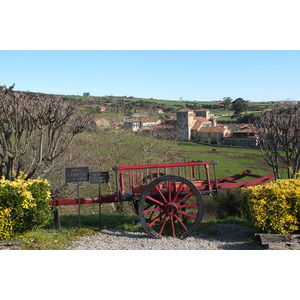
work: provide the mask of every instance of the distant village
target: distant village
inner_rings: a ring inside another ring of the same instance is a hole
[[[177,111],[176,115],[172,116],[168,119],[150,119],[147,113],[143,111],[136,111],[130,118],[117,121],[112,121],[105,118],[106,106],[97,106],[96,109],[97,113],[103,113],[103,118],[97,117],[93,118],[93,123],[99,128],[124,128],[145,135],[153,133],[159,133],[160,137],[165,136],[166,139],[175,139],[183,141],[192,141],[215,145],[221,145],[241,147],[257,147],[257,141],[254,133],[252,124],[235,124],[237,123],[224,124],[218,123],[218,116],[213,115],[210,110],[204,109],[193,110],[184,108]],[[158,107],[152,114],[163,115],[164,111]]]

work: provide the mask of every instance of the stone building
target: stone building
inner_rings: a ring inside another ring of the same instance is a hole
[[[222,125],[217,125],[216,118],[211,114],[209,110],[203,109],[197,110],[195,111],[187,109],[182,109],[177,111],[176,116],[177,117],[176,126],[178,138],[181,140],[197,140],[205,142],[209,142],[218,143],[228,132],[226,126]]]
[[[109,128],[110,126],[110,121],[106,119],[97,117],[96,117],[92,119],[92,121],[97,127],[102,128]]]
[[[256,147],[258,146],[258,142],[254,132],[251,128],[242,128],[244,129],[237,130],[233,132],[224,138],[222,142],[223,145],[231,146],[250,147]]]
[[[195,111],[188,109],[182,109],[177,111],[176,116],[176,131],[178,140],[194,141],[198,141],[210,144],[219,144],[231,146],[248,147],[257,147],[258,144],[251,124],[217,124],[217,117],[211,114],[209,110],[202,109]]]
[[[136,132],[137,131],[140,129],[145,128],[152,127],[161,124],[161,121],[159,120],[151,120],[147,119],[143,120],[135,119],[124,119],[124,125],[126,129],[129,129]]]
[[[221,141],[225,138],[228,133],[229,135],[229,131],[226,126],[222,125],[217,125],[219,126],[203,127],[202,127],[197,130],[192,130],[192,140],[206,143],[221,144]]]
[[[194,118],[194,114],[193,110],[187,109],[181,109],[176,112],[176,127],[178,138],[181,140],[190,140],[191,138],[191,130],[193,126],[195,121]]]

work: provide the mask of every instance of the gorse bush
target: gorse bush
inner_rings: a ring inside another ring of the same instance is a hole
[[[3,177],[0,181],[0,240],[7,240],[12,239],[23,233],[37,228],[46,224],[51,215],[51,209],[49,204],[50,190],[50,186],[47,180],[36,179],[26,180],[26,176],[22,174],[13,181],[5,180]]]
[[[260,229],[264,232],[270,233],[287,234],[295,231],[299,229],[300,215],[299,216],[300,202],[300,179],[289,179],[287,180],[279,180],[262,185],[246,188],[248,189],[243,189],[243,195],[245,203],[244,210],[245,213],[254,226]]]
[[[0,207],[0,240],[8,240],[12,238],[12,234],[13,228],[12,220],[10,219],[10,215],[11,209],[7,208],[8,209],[4,209]]]

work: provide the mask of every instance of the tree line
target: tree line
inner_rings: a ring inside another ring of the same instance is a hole
[[[90,116],[86,114],[82,115],[78,113],[79,106],[74,102],[65,102],[62,98],[52,95],[28,94],[14,91],[14,85],[10,87],[0,86],[0,174],[10,181],[19,176],[20,172],[25,172],[29,178],[41,176],[45,176],[61,166],[66,153],[75,137],[87,129],[90,123]],[[282,178],[284,169],[289,179],[298,173],[300,168],[300,103],[288,103],[283,106],[265,110],[258,115],[248,115],[248,121],[254,121],[255,132],[262,155],[266,161],[272,168],[276,179]],[[241,98],[231,101],[228,96],[224,101],[229,108],[234,110],[234,115],[241,118],[249,103]],[[135,104],[145,104],[143,100]]]

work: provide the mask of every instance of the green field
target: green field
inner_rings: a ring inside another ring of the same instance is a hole
[[[72,149],[74,157],[78,157],[78,161],[73,161],[74,166],[88,166],[90,171],[108,171],[110,174],[110,185],[103,184],[102,190],[105,194],[115,192],[115,177],[112,168],[117,165],[140,164],[156,163],[198,160],[203,161],[218,161],[217,172],[217,177],[224,177],[236,174],[249,169],[253,174],[262,175],[266,175],[272,172],[270,167],[264,161],[258,149],[248,149],[207,146],[192,142],[186,142],[170,140],[158,140],[152,137],[145,137],[126,130],[114,130],[101,130],[95,133],[89,133],[83,134],[78,137]],[[87,183],[82,183],[81,192],[82,197],[96,197],[98,186]],[[76,197],[76,191],[73,196]]]
[[[223,177],[236,174],[248,169],[251,170],[253,174],[261,175],[265,175],[271,173],[271,169],[264,160],[261,155],[260,150],[256,149],[251,149],[231,148],[221,147],[207,146],[191,142],[180,142],[180,154],[183,159],[190,160],[212,161],[215,160],[219,162],[217,167],[217,171],[218,177]],[[213,148],[217,151],[212,151]]]

